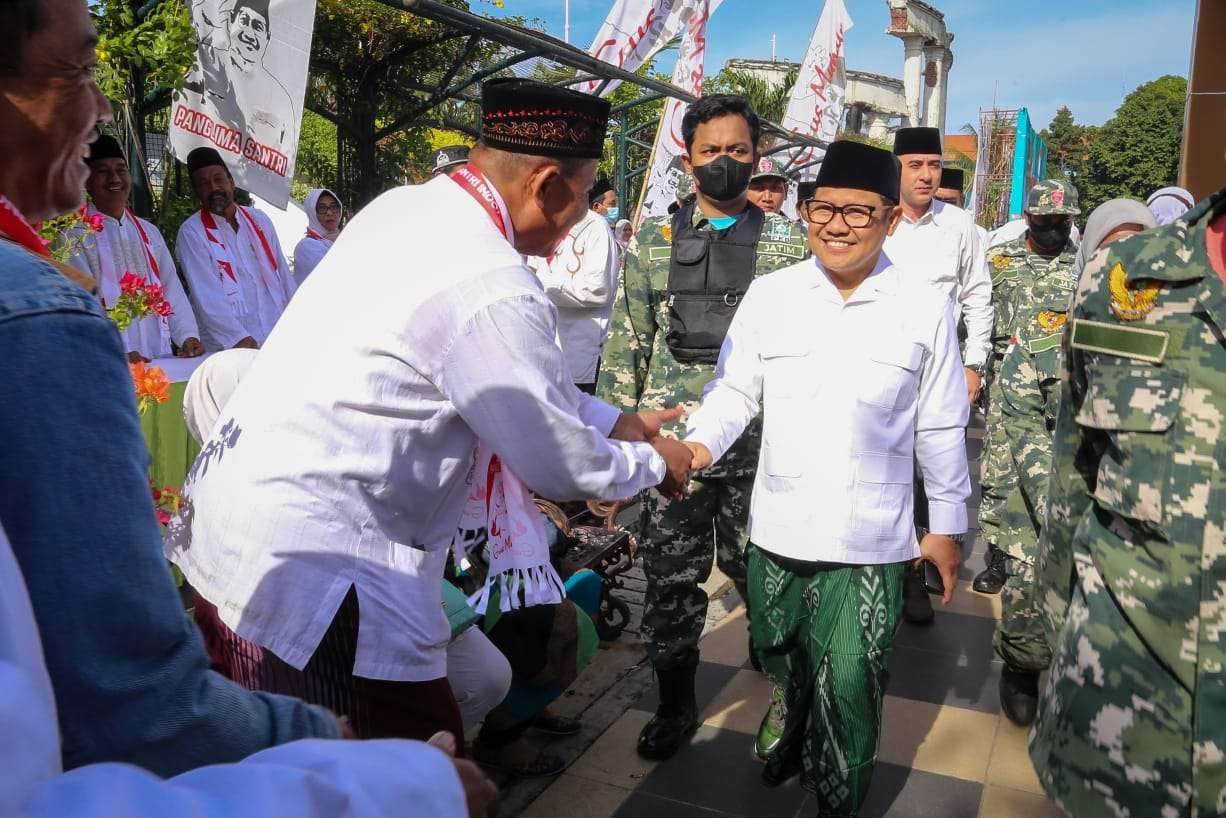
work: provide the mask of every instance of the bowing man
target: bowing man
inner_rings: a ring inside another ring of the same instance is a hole
[[[262,690],[290,689],[352,717],[359,736],[428,737],[440,729],[463,735],[459,710],[447,681],[446,649],[451,631],[439,596],[444,567],[465,507],[479,439],[530,489],[554,499],[625,498],[657,484],[674,493],[688,480],[690,453],[680,442],[657,436],[662,423],[679,417],[679,409],[628,415],[578,390],[556,342],[558,314],[522,257],[547,254],[585,215],[607,127],[608,101],[529,80],[492,80],[483,87],[481,140],[463,167],[426,183],[386,191],[355,216],[287,310],[225,408],[187,479],[182,515],[172,523],[166,550],[198,593],[197,619],[225,666],[244,669],[243,683]]]
[[[768,674],[782,692],[782,737],[768,756],[763,778],[772,785],[799,773],[818,799],[820,815],[855,815],[865,797],[878,750],[882,705],[896,628],[901,613],[904,570],[918,559],[935,563],[943,580],[945,601],[953,597],[970,487],[964,439],[969,407],[951,301],[919,275],[895,265],[881,247],[900,217],[898,162],[888,151],[840,140],[830,146],[811,198],[800,204],[814,258],[754,280],[735,315],[701,405],[689,418],[687,442],[693,450],[696,471],[720,459],[759,411],[763,413],[764,437],[750,508],[747,562],[752,641]],[[917,544],[913,516],[912,479],[917,458],[924,478],[932,532]]]
[[[94,279],[104,307],[113,307],[120,294],[120,281],[127,272],[137,275],[149,283],[161,286],[172,311],[168,316],[149,316],[133,323],[122,335],[125,351],[132,362],[172,356],[196,357],[204,353],[195,316],[178,276],[174,260],[159,230],[150,222],[136,216],[127,206],[132,187],[127,160],[118,142],[110,135],[101,135],[91,144],[87,164],[90,170],[85,186],[90,198],[86,215],[101,217],[102,232],[85,238],[70,260],[71,264]]]
[[[176,250],[189,286],[206,349],[211,352],[236,347],[257,348],[264,342],[289,302],[296,286],[270,218],[259,209],[237,205],[233,177],[217,151],[202,146],[191,151],[186,159],[190,178],[201,209],[188,218],[179,229]]]

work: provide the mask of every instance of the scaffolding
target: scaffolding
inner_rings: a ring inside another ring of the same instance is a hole
[[[977,160],[971,207],[977,223],[989,230],[1023,214],[1026,195],[1032,185],[1045,178],[1048,151],[1045,141],[1033,130],[1027,109],[991,109],[981,109]]]

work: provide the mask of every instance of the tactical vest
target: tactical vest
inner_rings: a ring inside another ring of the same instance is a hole
[[[678,210],[672,219],[672,246],[667,290],[670,328],[665,341],[676,360],[685,363],[715,363],[736,309],[754,277],[757,257],[756,249],[766,219],[763,211],[753,205],[733,226],[723,231],[699,230],[693,226],[694,202]]]

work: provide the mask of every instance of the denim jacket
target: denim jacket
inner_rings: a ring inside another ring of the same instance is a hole
[[[306,737],[337,737],[337,721],[327,711],[288,697],[249,692],[210,670],[200,633],[185,615],[164,557],[147,477],[148,453],[140,428],[133,387],[118,333],[96,299],[49,263],[8,242],[0,240],[0,516],[28,586],[56,699],[65,769],[102,761],[130,762],[165,777],[208,764],[234,762],[267,747]]]

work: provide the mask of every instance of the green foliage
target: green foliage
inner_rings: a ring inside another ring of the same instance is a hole
[[[725,68],[717,75],[704,81],[704,93],[725,93],[738,94],[746,97],[759,117],[776,123],[781,122],[785,115],[790,94],[798,78],[798,70],[790,70],[779,82],[772,82],[764,77],[749,72],[732,70]]]
[[[1048,163],[1048,177],[1072,183],[1082,193],[1081,186],[1086,175],[1090,151],[1089,146],[1098,128],[1077,124],[1071,111],[1067,106],[1061,106],[1047,129],[1040,134],[1047,144],[1049,152]]]
[[[336,126],[313,111],[308,110],[303,112],[295,171],[295,182],[304,185],[306,190],[317,187],[331,188],[338,183],[338,151]]]
[[[1111,197],[1128,197],[1143,200],[1156,189],[1176,183],[1183,132],[1183,122],[1187,93],[1186,78],[1168,75],[1140,86],[1129,94],[1114,116],[1097,131],[1090,142],[1086,177],[1078,184],[1082,210],[1087,213]]]
[[[143,87],[159,87],[177,90],[183,87],[184,78],[194,63],[197,45],[197,35],[191,23],[187,7],[181,0],[163,0],[142,19],[137,20],[137,12],[144,3],[139,0],[94,0],[89,6],[99,35],[98,51],[99,61],[98,82],[103,91],[117,109],[136,102],[143,107],[144,98],[134,99],[133,93]]]

